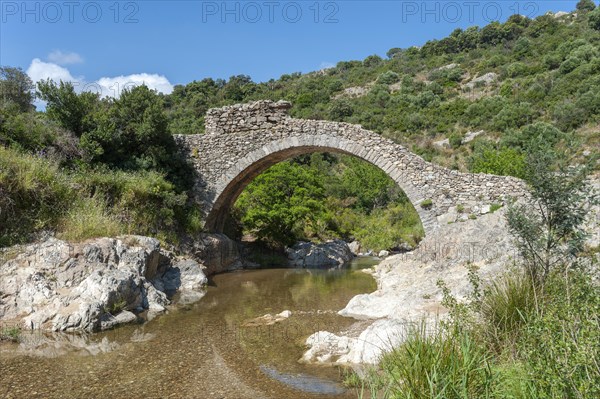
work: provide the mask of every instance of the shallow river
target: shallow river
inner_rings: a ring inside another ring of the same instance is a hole
[[[375,264],[374,260],[363,258],[354,263],[350,269],[328,271],[324,270],[272,269],[235,272],[214,276],[210,281],[206,296],[195,304],[170,312],[144,324],[122,327],[112,331],[88,336],[61,335],[50,338],[39,333],[22,335],[29,345],[0,344],[0,398],[228,398],[351,398],[356,397],[341,385],[341,371],[333,367],[302,364],[298,362],[304,350],[304,341],[312,333],[321,330],[339,332],[349,328],[355,321],[335,314],[355,295],[373,291],[376,287],[373,278],[357,269]],[[266,314],[276,314],[285,310],[291,311],[290,317],[272,325],[265,325],[252,320]]]

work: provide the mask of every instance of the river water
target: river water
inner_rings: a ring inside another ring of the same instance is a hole
[[[355,321],[336,314],[355,295],[372,291],[377,287],[372,277],[358,269],[378,263],[370,258],[359,258],[350,268],[339,270],[267,269],[220,274],[211,278],[206,295],[201,301],[162,315],[147,323],[122,327],[115,330],[88,336],[74,335],[57,335],[49,337],[40,333],[23,334],[21,339],[29,344],[0,344],[0,398],[250,398],[354,398],[354,394],[343,387],[341,371],[334,367],[303,364],[298,362],[304,350],[305,339],[312,333],[322,330],[337,332],[350,328]],[[277,314],[288,309],[292,315],[269,326],[261,316]]]

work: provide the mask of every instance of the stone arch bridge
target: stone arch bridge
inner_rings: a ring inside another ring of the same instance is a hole
[[[444,220],[444,214],[459,204],[476,212],[489,206],[493,203],[500,203],[511,197],[521,197],[525,192],[525,186],[522,181],[511,177],[463,173],[427,162],[401,145],[357,125],[326,121],[294,119],[286,114],[291,105],[287,102],[258,101],[253,103],[235,105],[209,110],[205,118],[206,132],[202,135],[176,135],[175,139],[184,153],[191,158],[198,175],[193,194],[205,217],[205,229],[210,232],[219,233],[224,231],[231,207],[246,186],[257,176],[271,166],[286,159],[299,155],[314,152],[332,152],[352,155],[367,161],[385,171],[404,191],[418,212],[426,234],[432,233]]]

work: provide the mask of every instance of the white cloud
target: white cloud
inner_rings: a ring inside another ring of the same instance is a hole
[[[107,77],[100,78],[96,83],[100,86],[103,97],[108,96],[119,97],[123,89],[130,88],[144,84],[149,88],[165,94],[170,94],[173,90],[173,86],[164,75],[142,73],[140,74],[134,74],[125,76]]]
[[[35,58],[27,70],[27,73],[35,84],[41,80],[51,79],[57,83],[61,81],[79,82],[80,80],[73,77],[68,69],[62,67],[53,63],[42,62],[39,58]]]
[[[70,52],[64,53],[59,50],[55,50],[48,55],[48,60],[53,63],[60,65],[64,65],[82,63],[84,59],[80,55],[74,52]]]
[[[34,83],[43,80],[50,79],[58,84],[61,80],[67,82],[72,82],[76,91],[90,91],[98,93],[103,97],[113,97],[118,98],[124,88],[130,88],[144,84],[150,88],[164,94],[170,94],[173,90],[173,86],[165,76],[161,75],[144,73],[113,77],[103,77],[94,82],[88,82],[82,77],[77,78],[72,76],[68,69],[54,63],[41,61],[39,58],[35,58],[27,70],[27,73]]]

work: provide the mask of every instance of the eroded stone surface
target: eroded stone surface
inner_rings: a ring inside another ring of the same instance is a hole
[[[193,260],[186,259],[180,260],[161,250],[159,241],[153,238],[138,236],[125,236],[116,238],[101,238],[75,244],[51,238],[39,243],[11,249],[16,255],[0,264],[0,320],[14,322],[28,329],[41,329],[57,331],[98,331],[137,320],[136,314],[146,310],[154,314],[165,310],[175,292],[194,293],[200,299],[207,280],[202,266]]]
[[[299,242],[292,247],[285,250],[288,257],[289,264],[294,267],[310,268],[325,267],[335,267],[340,266],[350,261],[354,256],[347,243],[341,240],[334,240],[320,244],[316,244],[308,242]]]
[[[373,269],[365,270],[373,275],[379,287],[373,293],[354,296],[338,314],[367,322],[374,320],[367,328],[358,328],[363,332],[351,330],[349,334],[335,334],[324,331],[314,334],[307,339],[308,350],[300,360],[307,362],[328,363],[377,363],[382,353],[401,343],[409,328],[426,326],[433,328],[447,316],[447,310],[441,305],[442,293],[436,282],[442,280],[458,300],[465,300],[472,289],[468,277],[468,266],[475,265],[484,284],[505,273],[510,273],[512,265],[520,259],[507,225],[504,207],[491,213],[489,208],[467,210],[479,214],[477,219],[466,218],[464,222],[443,223],[432,235],[426,236],[414,251],[388,257]],[[589,233],[586,244],[590,248],[597,248],[600,228],[600,206],[593,205],[583,228]],[[591,179],[592,186],[600,190],[599,175]],[[455,212],[452,219],[465,214]]]
[[[358,334],[338,335],[326,332],[320,332],[308,338],[306,343],[309,348],[301,360],[310,362],[359,363],[376,363],[382,353],[402,341],[408,327],[418,325],[423,321],[433,325],[446,316],[447,311],[441,304],[442,294],[436,283],[442,279],[458,299],[466,298],[471,288],[467,277],[469,264],[477,266],[484,281],[488,281],[506,270],[517,255],[507,228],[503,210],[461,223],[443,225],[433,234],[426,237],[413,252],[390,256],[370,271],[377,282],[378,288],[375,292],[355,296],[339,314],[361,320],[375,320],[372,324]]]

